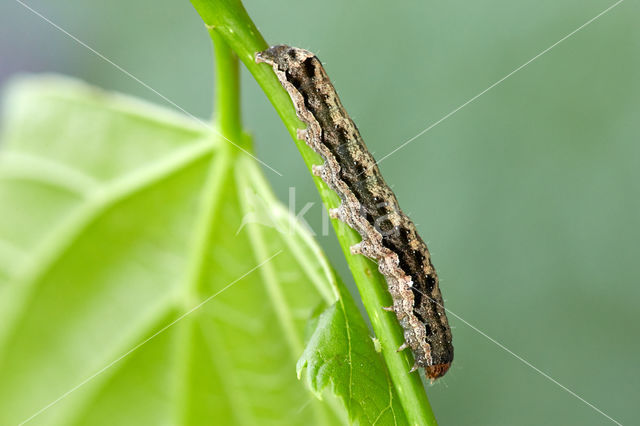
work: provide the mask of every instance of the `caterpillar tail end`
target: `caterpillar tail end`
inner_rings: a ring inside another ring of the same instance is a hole
[[[445,363],[443,364],[438,364],[425,367],[425,373],[426,377],[432,381],[432,382],[437,379],[441,377],[450,369],[451,363]]]

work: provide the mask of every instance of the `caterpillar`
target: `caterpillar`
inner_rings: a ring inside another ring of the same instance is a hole
[[[311,167],[313,174],[320,177],[340,197],[342,204],[337,208],[330,210],[330,216],[344,222],[360,234],[363,241],[351,247],[351,253],[365,255],[378,263],[379,270],[386,279],[394,306],[382,308],[394,312],[403,330],[405,342],[397,350],[411,349],[415,360],[411,373],[423,366],[427,378],[433,381],[447,372],[453,360],[452,338],[436,273],[427,246],[420,237],[413,222],[403,213],[393,192],[385,182],[373,157],[369,152],[356,126],[345,110],[319,59],[310,51],[284,45],[279,45],[255,54],[256,62],[271,65],[283,88],[288,92],[300,120],[306,124],[306,129],[298,129],[297,136],[322,157],[325,163]]]

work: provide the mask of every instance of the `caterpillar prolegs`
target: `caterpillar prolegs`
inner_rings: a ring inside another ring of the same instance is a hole
[[[324,159],[324,164],[313,167],[313,173],[323,179],[339,196],[342,201],[341,207],[330,210],[331,216],[345,222],[362,236],[362,241],[351,248],[352,253],[365,255],[377,262],[380,271],[385,277],[394,303],[391,307],[404,331],[405,342],[398,350],[410,347],[416,362],[411,371],[424,366],[428,379],[435,380],[446,373],[453,359],[452,337],[445,310],[437,276],[426,245],[418,234],[414,224],[402,211],[395,196],[383,179],[374,159],[364,143],[356,126],[345,110],[321,63],[313,53],[299,48],[279,45],[256,54],[256,62],[263,62],[272,66],[280,82],[292,99],[297,115],[308,128],[298,130],[298,138],[304,141]]]

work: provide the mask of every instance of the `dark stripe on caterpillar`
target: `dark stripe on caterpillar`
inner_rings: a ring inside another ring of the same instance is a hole
[[[343,202],[339,208],[330,210],[331,216],[345,222],[362,236],[362,241],[351,248],[352,253],[365,255],[377,262],[380,272],[385,276],[393,302],[393,310],[404,331],[405,343],[399,348],[410,347],[416,362],[411,371],[424,366],[427,378],[433,380],[447,373],[453,359],[452,337],[445,310],[437,276],[426,245],[418,234],[414,224],[402,211],[394,194],[382,177],[374,159],[366,147],[356,126],[346,112],[320,61],[312,52],[288,46],[275,46],[256,54],[256,62],[263,62],[272,66],[279,80],[292,99],[297,115],[308,127],[298,130],[298,138],[304,141],[323,158],[325,164],[313,167],[313,172],[324,180],[338,195]]]

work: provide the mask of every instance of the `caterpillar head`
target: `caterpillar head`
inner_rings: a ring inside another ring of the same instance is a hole
[[[285,45],[277,45],[271,47],[264,51],[255,53],[255,61],[258,63],[266,63],[274,67],[274,69],[286,72],[301,66],[306,60],[315,56],[314,54],[306,50]]]

